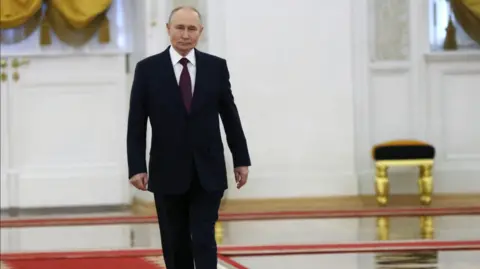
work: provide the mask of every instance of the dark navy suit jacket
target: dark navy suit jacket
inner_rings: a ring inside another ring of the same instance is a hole
[[[231,88],[227,64],[224,59],[195,50],[197,72],[190,112],[184,106],[168,49],[142,60],[136,65],[130,100],[127,136],[127,147],[129,178],[138,173],[147,172],[146,153],[146,133],[147,119],[151,120],[152,134],[150,160],[148,165],[149,181],[149,190],[156,193],[174,194],[187,192],[195,168],[201,184],[208,191],[226,190],[227,186],[227,177],[223,145],[220,130],[220,115],[224,128],[229,148],[232,153],[234,166],[250,166],[251,162],[246,140]]]

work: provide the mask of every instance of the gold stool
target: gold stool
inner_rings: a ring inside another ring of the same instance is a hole
[[[372,150],[372,156],[374,160],[376,169],[375,183],[376,187],[377,203],[382,206],[388,205],[388,197],[390,192],[389,187],[388,168],[395,166],[416,166],[420,168],[420,173],[418,183],[421,204],[425,205],[429,205],[432,199],[433,185],[432,171],[435,154],[435,148],[431,145],[422,141],[412,140],[395,140],[379,144],[374,146]]]

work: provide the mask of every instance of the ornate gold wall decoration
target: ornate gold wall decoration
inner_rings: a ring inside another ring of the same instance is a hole
[[[370,31],[374,34],[370,36],[373,40],[374,49],[372,57],[376,61],[393,61],[408,60],[410,56],[409,45],[410,47],[410,37],[409,22],[410,18],[409,9],[409,1],[403,0],[369,0],[372,1],[370,6],[372,14],[368,15],[373,19]]]

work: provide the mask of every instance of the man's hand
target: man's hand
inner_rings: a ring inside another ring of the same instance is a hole
[[[130,183],[135,187],[140,190],[147,191],[148,177],[147,173],[140,173],[135,175],[131,178],[130,179]]]
[[[249,171],[248,166],[243,166],[239,167],[236,167],[234,170],[235,178],[237,185],[237,189],[239,189],[243,187],[247,182],[248,176]]]

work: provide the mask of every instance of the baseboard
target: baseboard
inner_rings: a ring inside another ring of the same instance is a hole
[[[266,208],[274,211],[289,210],[305,210],[322,208],[326,209],[330,208],[334,209],[343,208],[348,208],[352,209],[360,207],[376,207],[376,200],[374,195],[360,195],[358,196],[335,196],[313,197],[277,198],[234,199],[225,199],[222,204],[221,211],[232,213],[260,211]],[[433,200],[435,204],[441,206],[445,205],[458,206],[469,206],[480,200],[480,193],[474,194],[443,193],[433,195]],[[155,214],[155,204],[153,201],[134,198],[131,207],[136,214],[143,215]],[[406,206],[418,204],[418,194],[397,194],[390,197],[393,206]]]
[[[102,205],[108,205],[129,204],[129,186],[127,181],[123,179],[122,173],[120,167],[114,164],[103,164],[97,166],[91,165],[80,167],[52,167],[12,173],[9,173],[6,182],[2,182],[2,187],[7,189],[7,198],[2,201],[1,209],[16,208],[35,208],[39,207],[43,208],[58,207],[82,207]]]
[[[5,214],[11,217],[35,216],[42,215],[40,216],[53,215],[77,215],[86,214],[90,215],[95,214],[107,214],[127,212],[131,209],[131,205],[127,204],[121,204],[117,205],[82,206],[66,207],[46,207],[24,208],[12,208],[4,209],[0,210],[0,214]]]

